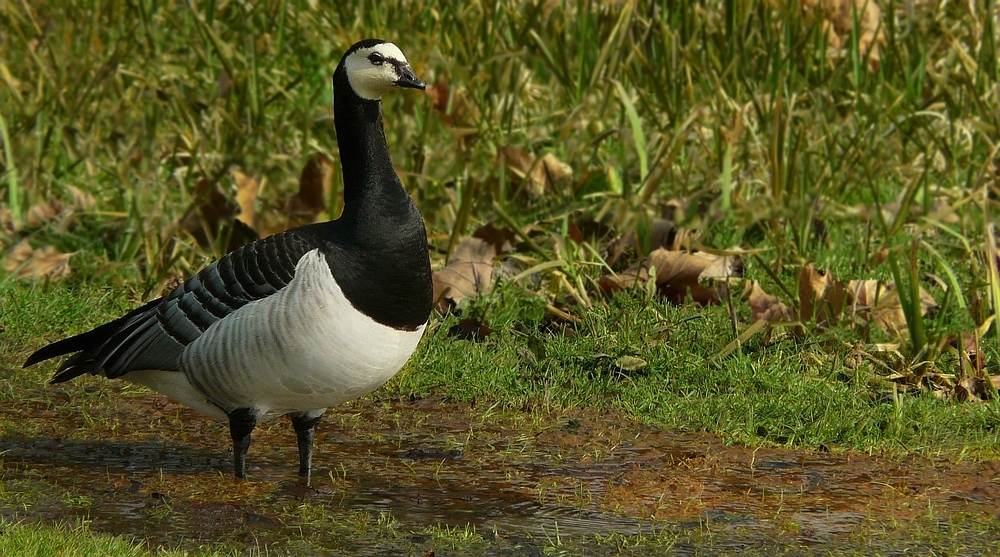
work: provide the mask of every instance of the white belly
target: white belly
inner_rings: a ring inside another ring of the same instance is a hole
[[[135,383],[140,384],[165,395],[171,399],[210,417],[223,421],[228,419],[226,414],[217,406],[208,400],[207,396],[191,385],[184,373],[176,371],[146,370],[129,372],[122,378]]]
[[[367,394],[382,385],[400,370],[414,350],[424,330],[424,324],[414,331],[399,330],[378,323],[353,307],[335,281],[323,256],[317,249],[300,258],[293,279],[283,290],[267,298],[249,303],[211,326],[197,339],[185,348],[181,358],[181,366],[188,380],[217,405],[228,411],[238,408],[257,408],[261,413],[274,415],[325,408]]]

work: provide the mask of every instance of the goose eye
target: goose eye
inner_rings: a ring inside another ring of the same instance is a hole
[[[368,58],[371,63],[376,66],[382,66],[385,61],[384,57],[376,52],[371,54]]]

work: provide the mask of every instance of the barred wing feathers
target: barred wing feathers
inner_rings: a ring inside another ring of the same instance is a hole
[[[265,238],[232,251],[187,280],[166,296],[152,301],[117,319],[84,333],[53,343],[38,350],[26,360],[25,367],[63,354],[77,353],[64,362],[51,382],[55,383],[67,381],[85,373],[97,374],[103,371],[108,378],[119,378],[131,371],[144,370],[179,371],[181,352],[211,325],[251,301],[268,297],[285,287],[292,280],[298,260],[311,249],[318,247],[318,241],[310,234],[304,234],[302,228]]]

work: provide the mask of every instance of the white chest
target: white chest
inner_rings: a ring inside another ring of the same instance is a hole
[[[256,407],[264,414],[280,414],[324,408],[367,394],[382,385],[404,365],[414,350],[424,330],[423,325],[414,331],[399,330],[378,323],[354,308],[335,281],[323,256],[317,249],[302,257],[288,286],[270,297],[250,303],[210,327],[183,351],[181,366],[189,381],[203,391],[216,404],[228,411],[237,408]]]

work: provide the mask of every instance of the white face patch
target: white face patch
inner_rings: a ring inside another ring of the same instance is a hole
[[[378,100],[393,88],[400,77],[396,68],[400,65],[409,65],[401,50],[395,45],[391,43],[382,43],[370,48],[362,48],[349,55],[345,61],[345,69],[350,84],[357,95],[364,99],[371,100]]]

